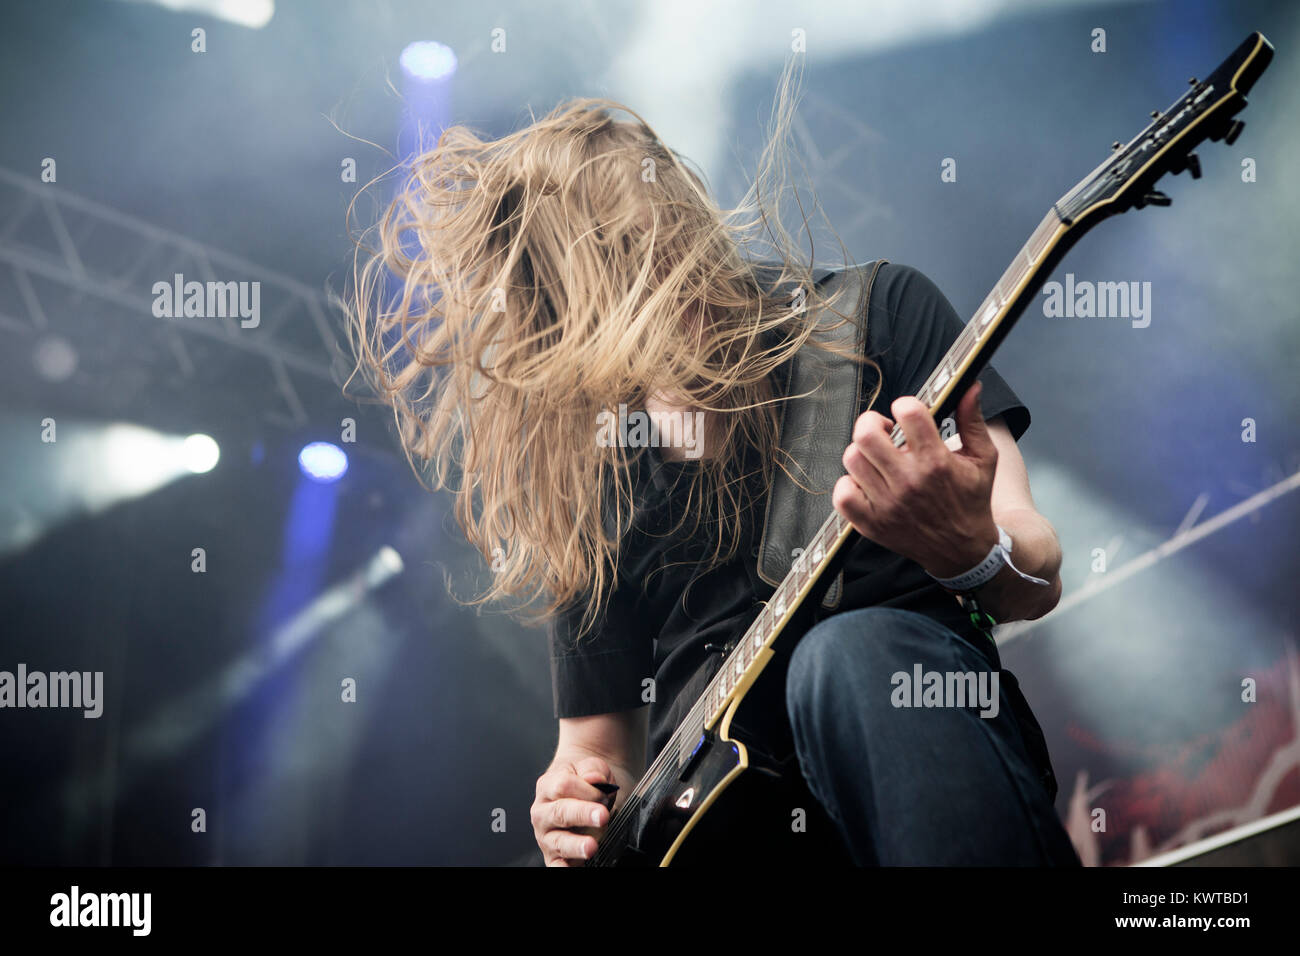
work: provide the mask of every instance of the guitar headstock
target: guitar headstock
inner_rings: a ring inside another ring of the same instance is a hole
[[[1273,46],[1260,32],[1253,32],[1205,81],[1191,80],[1187,91],[1164,112],[1153,112],[1151,123],[1127,144],[1114,143],[1112,155],[1055,205],[1058,213],[1068,225],[1087,218],[1098,218],[1149,205],[1170,205],[1171,199],[1153,188],[1164,174],[1189,171],[1194,179],[1202,176],[1198,159],[1192,151],[1205,140],[1234,143],[1245,123],[1233,117],[1247,105],[1245,96],[1273,58]]]

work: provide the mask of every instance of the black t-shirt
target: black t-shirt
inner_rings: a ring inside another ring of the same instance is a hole
[[[725,656],[706,648],[738,641],[774,590],[757,575],[757,557],[765,500],[759,497],[743,517],[743,544],[730,561],[702,573],[696,567],[713,548],[709,529],[698,529],[693,537],[666,534],[679,524],[686,473],[699,462],[667,462],[650,447],[632,465],[636,521],[626,540],[614,589],[598,626],[574,643],[581,607],[556,616],[549,629],[555,717],[576,717],[634,709],[647,704],[647,688],[653,688],[649,746],[651,756],[659,752]],[[868,311],[867,352],[881,367],[881,391],[871,407],[890,417],[889,406],[896,397],[915,394],[962,330],[964,325],[939,289],[917,269],[885,263],[876,275]],[[988,640],[975,632],[953,597],[933,581],[919,565],[858,536],[844,563],[844,590],[837,612],[872,606],[898,607],[927,614],[978,644]],[[1029,412],[998,373],[989,367],[978,377],[983,384],[981,404],[986,420],[1001,416],[1017,441],[1030,425]],[[876,384],[870,367],[864,367],[860,408]]]

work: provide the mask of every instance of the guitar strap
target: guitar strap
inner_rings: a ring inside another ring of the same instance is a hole
[[[858,417],[863,366],[806,343],[786,365],[785,396],[797,396],[783,402],[777,446],[787,454],[784,460],[799,479],[797,483],[784,469],[769,464],[775,472],[767,503],[758,555],[758,577],[774,587],[790,572],[795,550],[806,546],[830,513],[830,491],[843,472],[842,453],[851,440],[854,422]],[[856,354],[864,353],[870,295],[878,269],[888,261],[881,259],[832,272],[813,272],[818,292],[828,296],[845,287],[841,302],[856,303],[851,312],[842,305],[838,308],[854,321],[845,323],[835,312],[821,306],[813,336],[850,346]],[[829,610],[838,606],[844,588],[842,571],[828,588],[821,604]]]

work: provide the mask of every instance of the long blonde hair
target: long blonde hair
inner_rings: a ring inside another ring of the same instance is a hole
[[[782,73],[772,125],[752,188],[737,209],[720,210],[701,179],[632,109],[604,98],[572,99],[523,129],[492,141],[458,125],[443,130],[435,147],[414,158],[400,188],[376,225],[378,246],[358,244],[347,308],[358,371],[393,412],[411,466],[454,494],[456,520],[493,569],[491,585],[470,603],[505,602],[532,624],[581,602],[583,631],[589,628],[618,577],[619,544],[633,519],[631,464],[644,451],[596,441],[598,414],[642,407],[656,390],[711,414],[710,453],[690,480],[687,512],[708,523],[712,565],[732,557],[740,539],[739,516],[753,485],[738,469],[743,448],[758,449],[766,462],[776,450],[780,405],[772,374],[811,338],[819,305],[850,318],[813,285],[812,260],[802,265],[779,214],[794,96],[790,66]],[[781,272],[775,282],[757,283],[749,251],[760,245]],[[764,467],[760,489],[770,485],[771,469]]]

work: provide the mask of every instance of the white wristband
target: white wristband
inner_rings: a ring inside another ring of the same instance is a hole
[[[1023,579],[1042,586],[1049,586],[1050,582],[1024,573],[1017,569],[1011,561],[1012,540],[1009,535],[1001,526],[997,526],[999,539],[985,558],[971,570],[952,578],[945,579],[930,575],[941,585],[948,590],[960,593],[973,592],[994,578],[1004,566],[1008,567]]]

